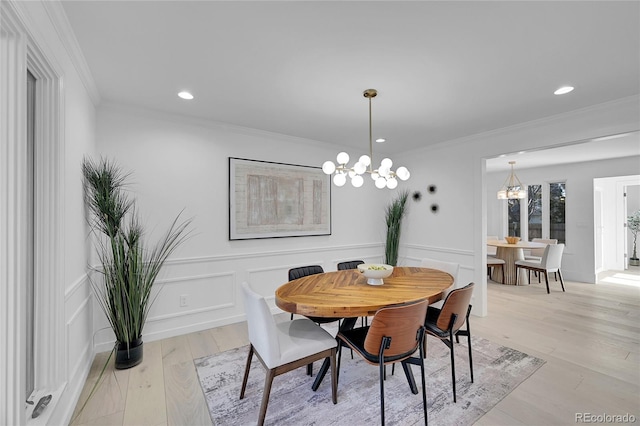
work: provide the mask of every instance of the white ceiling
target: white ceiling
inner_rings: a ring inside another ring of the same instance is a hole
[[[364,149],[368,146],[368,108],[362,91],[373,87],[380,93],[373,101],[374,137],[386,137],[388,142],[373,149],[386,153],[409,150],[638,94],[640,85],[640,1],[576,1],[512,2],[378,1],[374,2],[302,1],[194,1],[63,1],[62,3],[102,99],[184,115]],[[555,89],[566,84],[575,86],[575,92],[562,96],[552,95]],[[184,102],[175,95],[180,90],[191,90],[196,99]]]

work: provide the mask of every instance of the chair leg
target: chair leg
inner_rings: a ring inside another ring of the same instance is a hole
[[[470,370],[471,382],[473,383],[474,381],[473,368],[472,353],[471,336],[469,320],[469,316],[473,305],[469,305],[468,311],[466,319],[466,326],[467,328],[466,333],[467,335],[469,356]]]
[[[379,358],[378,356],[379,366],[380,395],[381,422],[382,426],[386,425],[385,424],[384,403],[384,383],[385,373],[384,354],[384,350],[390,346],[391,339],[385,336],[382,340],[379,352]]]
[[[519,268],[517,264],[516,267],[516,286],[520,285],[519,284],[519,279],[520,275],[519,272]],[[504,281],[504,277],[503,275],[503,279]],[[503,273],[504,275],[504,270]]]
[[[449,339],[450,345],[451,366],[452,378],[452,383],[454,402],[455,403],[457,402],[456,393],[456,389],[455,368],[455,358],[454,354],[453,333],[451,329],[450,329],[449,333],[450,333]]]
[[[253,355],[254,349],[252,345],[250,345],[245,370],[243,381],[241,389],[240,398],[238,399],[243,399],[244,397],[245,392],[247,383]]]
[[[307,363],[307,375],[312,377],[313,375],[313,363],[309,363],[308,365]]]
[[[423,399],[423,410],[424,412],[425,426],[429,425],[428,424],[427,402],[426,391],[426,384],[423,351],[423,345],[419,345],[419,356],[418,360],[420,364],[421,374],[422,387]],[[423,341],[426,337],[423,330],[420,331]]]
[[[258,421],[258,426],[263,426],[266,415],[270,392],[273,380],[275,376],[275,369],[270,369],[267,373],[265,379],[265,384],[264,388],[262,401]]]
[[[332,383],[332,398],[333,404],[337,404],[337,379],[336,352],[335,348],[332,352],[330,359],[330,366],[332,373],[331,377]]]
[[[341,362],[342,344],[342,342],[339,338],[338,341],[337,363],[336,374],[336,383],[338,383],[339,379],[339,374]]]
[[[558,269],[558,272],[557,272],[560,278],[561,285],[563,293],[564,291],[565,293],[564,282],[563,284],[563,279],[560,269]]]
[[[501,265],[500,267],[502,275],[502,284],[505,284],[505,276],[504,265]]]
[[[548,274],[546,270],[544,272],[546,287],[548,295],[550,293],[548,279]]]

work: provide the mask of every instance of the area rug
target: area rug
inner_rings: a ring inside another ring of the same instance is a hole
[[[474,383],[470,382],[468,352],[465,338],[456,347],[457,403],[453,403],[449,350],[443,343],[429,336],[428,355],[425,364],[429,423],[433,425],[471,425],[543,365],[545,361],[510,348],[495,344],[485,339],[474,337],[472,341],[474,372]],[[301,368],[276,377],[273,383],[265,423],[269,425],[371,425],[380,423],[378,368],[366,363],[356,354],[352,360],[348,350],[343,350],[338,390],[338,404],[334,405],[331,400],[330,371],[316,393],[311,388],[313,379],[306,375],[306,368]],[[212,420],[214,425],[256,425],[264,386],[265,370],[254,355],[244,400],[240,400],[239,396],[248,350],[247,346],[194,360]],[[385,422],[390,425],[404,425],[424,424],[419,366],[411,366],[420,392],[416,395],[411,393],[402,369],[399,365],[392,376],[389,367],[385,387]],[[315,362],[314,373],[319,369],[320,363]]]

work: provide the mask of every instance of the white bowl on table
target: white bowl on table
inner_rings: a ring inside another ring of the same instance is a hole
[[[383,279],[389,277],[393,272],[393,266],[384,264],[368,264],[366,263],[358,265],[358,269],[367,279],[367,284],[372,285],[380,285],[384,284]]]

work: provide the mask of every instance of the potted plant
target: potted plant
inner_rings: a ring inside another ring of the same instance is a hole
[[[141,362],[143,356],[142,333],[150,307],[157,296],[152,294],[152,289],[159,272],[167,258],[188,236],[187,229],[191,220],[178,223],[180,213],[174,220],[168,230],[156,244],[149,249],[144,238],[144,226],[137,217],[134,200],[129,197],[125,190],[129,173],[125,173],[113,162],[103,159],[98,162],[85,158],[82,165],[85,201],[89,211],[89,225],[94,238],[99,265],[90,276],[90,281],[99,304],[106,316],[116,338],[114,349],[116,353],[115,368],[120,369],[133,367]]]
[[[385,248],[385,263],[392,266],[397,266],[399,244],[401,229],[401,223],[406,211],[406,204],[409,193],[408,191],[402,191],[387,207],[385,213],[386,218],[387,232]]]
[[[636,248],[637,238],[638,233],[640,230],[640,210],[637,210],[631,215],[627,217],[627,227],[631,232],[633,236],[633,252],[631,257],[629,261],[630,266],[640,266],[640,260],[637,256]]]

